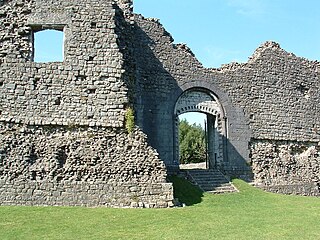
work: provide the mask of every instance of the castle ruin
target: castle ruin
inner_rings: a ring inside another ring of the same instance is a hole
[[[320,196],[320,63],[298,57],[281,49],[278,43],[266,42],[257,49],[247,63],[231,63],[216,69],[204,68],[185,44],[174,44],[171,36],[156,19],[148,19],[133,13],[131,0],[87,0],[83,1],[23,0],[0,0],[0,205],[57,205],[131,207],[173,207],[173,186],[167,180],[167,174],[176,174],[179,170],[177,124],[179,115],[188,112],[201,112],[207,114],[209,138],[210,168],[215,168],[230,176],[251,177],[258,186],[273,192]],[[64,59],[60,62],[39,63],[34,61],[34,33],[48,29],[62,31],[64,35]],[[136,129],[129,131],[126,127],[129,109],[134,109]]]

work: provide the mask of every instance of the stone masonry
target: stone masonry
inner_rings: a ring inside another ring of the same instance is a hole
[[[217,69],[209,69],[203,68],[190,49],[185,44],[174,44],[171,36],[156,19],[147,19],[140,15],[135,15],[136,24],[135,43],[137,92],[135,108],[137,112],[137,123],[147,133],[150,144],[158,150],[161,158],[165,160],[167,167],[174,170],[176,166],[174,128],[169,126],[174,126],[175,116],[172,116],[178,99],[185,92],[200,88],[212,93],[220,104],[225,116],[220,120],[225,122],[226,133],[225,138],[224,161],[219,170],[232,176],[251,177],[259,186],[272,191],[308,195],[319,195],[320,177],[319,165],[320,125],[320,63],[296,56],[281,49],[280,45],[274,42],[267,42],[261,45],[249,59],[247,63],[233,63],[225,65]],[[265,149],[273,149],[273,145],[286,151],[286,155],[280,155],[276,152],[271,155]],[[286,167],[287,161],[295,167]],[[300,151],[296,152],[294,146],[299,146]]]
[[[251,177],[259,187],[275,192],[319,196],[320,179],[320,80],[320,63],[298,57],[281,49],[278,43],[266,42],[256,50],[247,63],[232,63],[217,69],[205,69],[185,44],[174,44],[171,36],[156,19],[148,19],[133,13],[131,0],[77,0],[63,1],[41,0],[0,0],[0,205],[63,205],[129,207],[169,207],[173,205],[173,185],[167,182],[167,172],[173,173],[178,171],[176,135],[177,103],[181,96],[193,96],[198,92],[205,92],[214,102],[214,111],[205,112],[217,120],[219,145],[212,148],[218,149],[219,169],[226,174],[234,176]],[[62,62],[39,63],[34,61],[34,33],[47,29],[62,31],[64,35],[64,58]],[[136,128],[130,133],[126,128],[126,114],[129,108],[134,108]],[[206,103],[199,102],[199,107]]]
[[[57,127],[46,126],[40,127],[30,127],[8,124],[1,128],[0,169],[1,182],[0,189],[1,194],[0,199],[1,204],[54,205],[74,205],[95,206],[99,205],[123,207],[127,206],[138,207],[168,207],[167,200],[173,198],[171,184],[166,184],[166,173],[164,165],[159,159],[157,153],[147,145],[145,140],[146,136],[137,130],[129,135],[122,131],[111,131],[103,128]]]
[[[76,1],[13,0],[0,2],[0,170],[0,204],[9,205],[69,205],[131,207],[165,207],[172,206],[173,194],[172,184],[166,182],[167,173],[163,161],[159,159],[158,153],[147,144],[146,137],[138,128],[129,134],[125,128],[125,110],[132,105],[131,101],[134,83],[132,54],[130,52],[132,26],[129,18],[124,18],[132,9],[129,1],[119,1],[119,5],[113,1],[98,1],[94,0]],[[64,31],[64,62],[38,63],[33,61],[34,50],[33,43],[34,33],[44,29],[52,29]]]

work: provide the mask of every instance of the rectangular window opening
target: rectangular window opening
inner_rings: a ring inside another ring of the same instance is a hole
[[[33,31],[33,61],[38,63],[59,62],[64,62],[64,25],[37,25],[32,27]]]

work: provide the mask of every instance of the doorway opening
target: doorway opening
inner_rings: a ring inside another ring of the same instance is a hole
[[[226,124],[224,116],[224,112],[218,100],[212,92],[202,88],[191,88],[193,89],[186,90],[177,100],[175,108],[175,117],[176,121],[175,128],[175,161],[179,168],[197,168],[212,169],[216,168],[221,169],[223,165],[226,146]],[[187,134],[183,132],[183,128],[189,128],[192,133]],[[189,148],[187,153],[185,147]]]
[[[206,114],[201,113],[197,112],[190,112],[179,115],[179,161],[180,169],[184,169],[197,168],[204,169],[208,167],[207,147],[207,143],[206,124],[207,118]]]

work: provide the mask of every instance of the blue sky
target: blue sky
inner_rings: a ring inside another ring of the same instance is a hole
[[[63,32],[54,30],[45,30],[47,31],[42,31],[36,32],[34,37],[35,41],[35,54],[34,58],[35,62],[44,62],[59,61],[63,61],[63,46],[64,36]]]
[[[298,56],[307,58],[311,60],[320,60],[320,0],[134,0],[134,12],[139,13],[146,17],[158,18],[168,32],[170,32],[176,43],[186,43],[191,49],[202,64],[206,67],[219,67],[223,64],[234,62],[246,62],[256,49],[263,43],[271,40],[279,43],[282,48],[289,52],[292,52]],[[190,114],[181,116],[181,118],[186,118],[189,122],[203,124],[204,114]]]
[[[280,43],[281,47],[287,51],[292,52],[299,56],[314,60],[320,60],[320,0],[134,0],[134,11],[148,17],[159,18],[164,27],[171,33],[176,43],[186,43],[192,50],[205,67],[220,67],[220,65],[235,61],[244,63],[263,42],[270,40]]]

